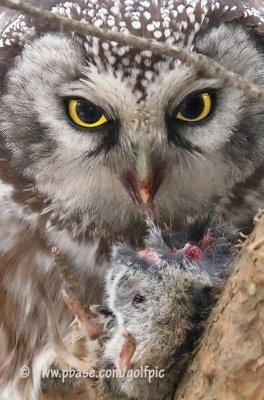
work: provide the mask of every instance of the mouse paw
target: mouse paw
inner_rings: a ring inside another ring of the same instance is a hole
[[[128,371],[133,369],[133,365],[131,362],[131,360],[133,356],[136,349],[136,341],[134,337],[129,331],[125,330],[123,333],[124,342],[123,342],[121,350],[119,354],[119,356],[118,365],[122,373],[127,373]]]
[[[94,321],[91,319],[95,316],[81,303],[79,299],[72,294],[68,294],[64,289],[62,292],[64,301],[69,309],[76,317],[78,322],[79,328],[82,332],[92,340],[94,340],[101,336],[103,332],[103,324]]]

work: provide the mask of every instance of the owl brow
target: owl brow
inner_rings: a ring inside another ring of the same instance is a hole
[[[210,92],[215,91],[219,89],[220,90],[223,86],[220,81],[219,81],[215,79],[206,79],[202,78],[199,80],[197,80],[193,82],[185,88],[181,88],[180,96],[179,94],[179,90],[177,87],[177,91],[169,93],[168,99],[167,114],[174,113],[178,106],[179,108],[180,103],[190,96],[194,94],[208,91]]]
[[[117,115],[112,105],[108,101],[107,103],[106,97],[98,97],[98,91],[93,90],[93,88],[89,89],[89,94],[86,85],[80,85],[80,81],[75,81],[61,88],[59,92],[59,96],[64,99],[69,99],[74,98],[86,101],[90,101],[103,109],[108,115],[114,119],[117,119]]]

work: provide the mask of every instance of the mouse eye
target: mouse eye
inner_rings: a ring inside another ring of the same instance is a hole
[[[141,303],[145,301],[145,297],[139,294],[136,294],[133,299],[132,304],[133,306],[137,306],[136,305]]]

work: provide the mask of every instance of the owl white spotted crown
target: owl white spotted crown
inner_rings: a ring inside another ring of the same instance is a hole
[[[262,35],[264,31],[264,16],[256,9],[239,0],[124,0],[81,0],[73,2],[69,1],[51,4],[49,8],[52,12],[68,18],[90,23],[94,26],[136,35],[158,40],[173,45],[184,46],[192,52],[196,36],[207,29],[220,24],[236,21],[257,34]],[[71,33],[85,49],[88,59],[92,60],[94,64],[101,65],[126,75],[131,75],[131,68],[138,84],[138,89],[144,88],[144,78],[150,80],[159,70],[159,63],[163,58],[154,54],[150,51],[140,51],[119,45],[115,42],[104,42],[95,37],[78,35]],[[0,40],[0,48],[13,45],[23,46],[25,42],[37,36],[42,32],[47,30],[47,26],[41,26],[39,23],[35,24],[33,19],[21,14],[16,14],[3,31]],[[171,68],[175,65],[176,61],[172,61]]]

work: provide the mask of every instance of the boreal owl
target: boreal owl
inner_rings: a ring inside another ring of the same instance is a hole
[[[264,192],[264,103],[248,98],[242,91],[226,86],[221,80],[208,78],[177,60],[91,37],[49,28],[20,13],[1,8],[0,23],[0,126],[1,150],[0,173],[0,305],[0,400],[38,400],[42,372],[54,355],[47,325],[46,311],[38,285],[39,281],[45,286],[53,303],[62,336],[71,319],[61,297],[62,282],[50,253],[51,246],[58,246],[70,266],[79,286],[80,295],[89,302],[97,303],[101,300],[103,278],[108,267],[112,243],[120,241],[139,246],[145,231],[145,218],[147,213],[161,229],[177,229],[193,219],[218,212],[239,228],[246,229],[253,214],[263,204]],[[263,46],[264,16],[253,5],[237,0],[76,0],[67,2],[43,1],[40,6],[66,17],[89,22],[95,26],[154,39],[212,57],[223,66],[264,87],[264,67]],[[27,379],[21,379],[21,366],[27,366],[30,372]]]

